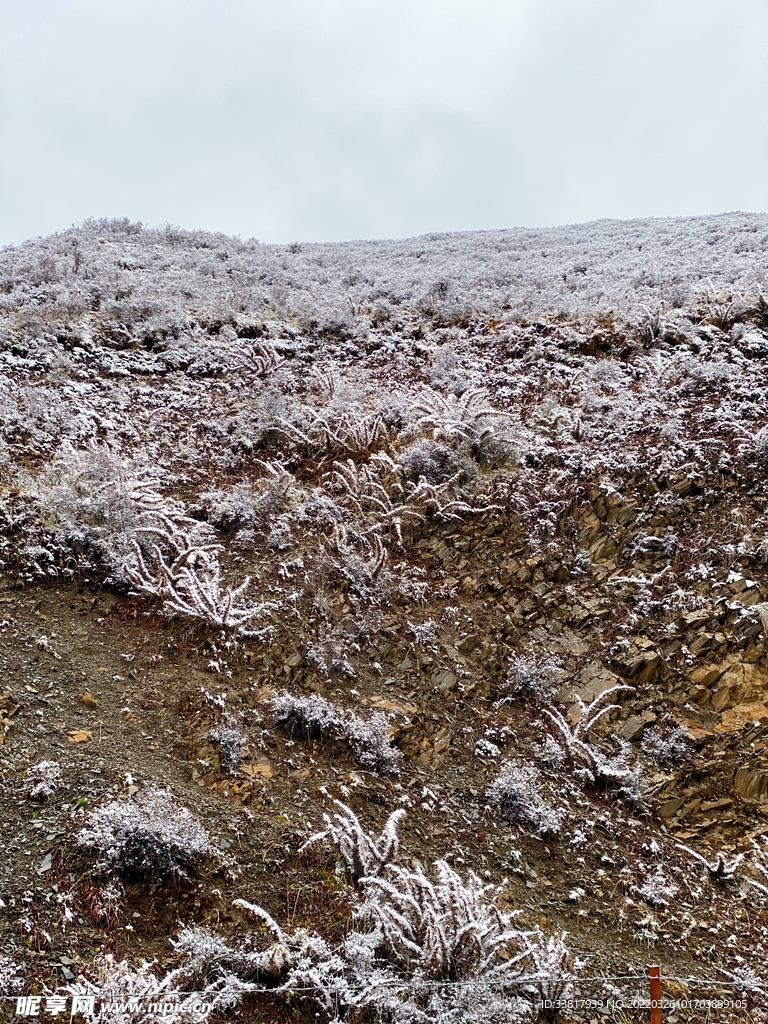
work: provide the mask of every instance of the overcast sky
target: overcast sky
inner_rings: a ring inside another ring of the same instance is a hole
[[[0,0],[0,245],[92,218],[125,216],[151,225],[169,222],[280,242],[404,236],[436,231],[568,223],[603,218],[768,210],[768,0]]]

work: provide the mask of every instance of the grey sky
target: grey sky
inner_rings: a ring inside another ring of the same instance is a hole
[[[278,241],[407,236],[423,232],[575,222],[599,218],[768,209],[768,2],[761,0],[143,0],[0,0],[0,245],[62,228],[90,216],[125,216],[151,224],[168,222]]]

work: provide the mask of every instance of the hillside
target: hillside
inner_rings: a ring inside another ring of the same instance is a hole
[[[720,1020],[761,1020],[768,981],[768,508],[768,216],[732,215],[430,236],[403,241],[278,246],[195,232],[102,221],[0,251],[0,633],[3,819],[0,976],[6,993],[91,993],[107,1000],[158,988],[207,993],[212,1020],[533,1021],[544,998],[622,999],[645,990],[646,964],[660,961],[669,981],[667,995],[727,1001]],[[157,1020],[206,1020],[190,1003]],[[686,1008],[664,1020],[705,1020],[710,1011]],[[564,1017],[591,1020],[595,1010],[569,1006]]]

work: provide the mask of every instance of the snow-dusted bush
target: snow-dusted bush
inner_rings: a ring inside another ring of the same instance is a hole
[[[328,839],[336,846],[353,881],[357,882],[364,878],[375,876],[385,867],[396,859],[399,851],[398,825],[406,813],[404,809],[397,809],[388,818],[379,837],[375,840],[362,827],[357,817],[351,809],[340,801],[333,801],[340,810],[331,817],[325,812],[323,816],[326,826],[324,830],[310,837],[301,850],[316,842]]]
[[[123,561],[129,555],[131,539],[149,516],[164,508],[175,510],[177,503],[167,501],[158,492],[159,481],[155,472],[148,467],[135,464],[111,448],[93,444],[81,451],[66,443],[47,467],[34,477],[22,478],[25,491],[34,499],[45,527],[56,541],[86,565],[98,560],[111,571],[118,572]]]
[[[335,460],[332,471],[326,477],[327,485],[340,495],[340,499],[352,508],[360,518],[368,521],[375,529],[390,532],[397,540],[399,544],[403,545],[403,530],[406,526],[423,521],[423,514],[406,502],[404,490],[400,481],[400,467],[385,454],[379,453],[365,464],[357,465],[350,459],[343,463]]]
[[[281,425],[290,439],[304,445],[311,450],[320,452],[327,456],[362,458],[388,445],[387,429],[381,416],[377,411],[366,412],[356,403],[344,408],[334,408],[333,405],[321,410],[305,407],[301,410],[304,422],[301,427],[287,420],[282,420]]]
[[[648,873],[642,883],[636,891],[646,902],[655,907],[668,907],[680,888],[668,877],[663,868],[659,866]]]
[[[416,482],[423,477],[428,483],[439,484],[456,477],[471,478],[477,471],[477,467],[473,466],[469,453],[462,445],[458,450],[445,442],[423,437],[419,437],[406,445],[398,452],[397,461],[400,466],[406,479]]]
[[[165,611],[203,619],[212,627],[241,628],[264,609],[260,606],[243,604],[241,598],[249,583],[248,579],[235,589],[223,589],[221,582],[220,550],[210,527],[189,517],[182,503],[159,494],[157,476],[147,468],[137,467],[107,448],[93,447],[82,453],[69,446],[63,449],[48,469],[26,485],[54,542],[73,553],[83,566],[99,560],[112,574],[113,581],[132,583],[139,592],[162,599]]]
[[[57,789],[61,779],[62,771],[58,762],[52,761],[43,761],[27,768],[27,778],[32,785],[28,795],[31,800],[45,800]]]
[[[264,951],[251,954],[247,966],[250,971],[270,981],[276,991],[290,991],[296,988],[309,990],[310,998],[329,1013],[340,1004],[355,1002],[354,994],[349,992],[350,984],[356,982],[342,951],[336,950],[322,937],[305,929],[283,930],[264,909],[245,900],[239,899],[233,903],[267,929],[274,943]]]
[[[470,875],[466,883],[442,862],[437,863],[438,882],[406,872],[398,879],[403,887],[410,884],[416,897],[390,905],[387,890],[370,894],[359,915],[370,924],[377,918],[374,930],[351,931],[341,945],[334,947],[320,936],[303,929],[283,930],[262,907],[239,899],[234,903],[267,931],[272,944],[257,952],[253,935],[234,950],[205,929],[187,929],[174,946],[188,958],[175,972],[175,981],[211,985],[211,977],[233,992],[237,979],[244,993],[254,977],[274,993],[298,994],[335,1021],[353,1011],[398,1024],[485,1024],[508,1024],[530,1015],[530,1002],[513,993],[527,945],[526,934],[510,927],[513,915],[502,912],[495,905],[496,890]],[[434,985],[444,981],[470,984]]]
[[[768,425],[759,430],[754,437],[754,444],[755,450],[762,465],[768,469]]]
[[[76,837],[77,845],[96,854],[95,871],[106,876],[133,877],[149,882],[161,882],[170,877],[184,875],[188,869],[198,867],[213,857],[213,850],[206,831],[197,819],[185,808],[177,803],[169,792],[151,787],[131,800],[115,800],[93,811]]]
[[[342,729],[342,735],[349,742],[356,760],[359,765],[379,774],[398,773],[403,754],[391,744],[391,725],[389,717],[383,712],[377,710],[366,719],[350,713]]]
[[[493,434],[499,421],[507,419],[506,414],[492,407],[487,400],[487,390],[478,388],[466,390],[460,395],[449,393],[444,395],[431,388],[426,388],[410,403],[415,420],[411,429],[426,433],[435,441],[480,443],[487,437]]]
[[[217,490],[205,492],[199,496],[198,501],[201,508],[207,515],[208,522],[221,532],[227,534],[235,533],[240,528],[256,524],[263,526],[262,518],[252,488],[248,482],[243,481],[228,490]]]
[[[385,564],[387,555],[378,533],[356,534],[354,541],[345,527],[341,524],[336,523],[333,530],[332,547],[338,557],[333,558],[333,566],[340,576],[347,581],[351,589],[364,598],[370,598],[374,592],[377,578]]]
[[[241,599],[250,582],[246,580],[236,589],[224,589],[221,583],[220,546],[215,543],[211,528],[188,517],[181,502],[163,497],[158,490],[158,477],[147,467],[138,467],[106,447],[93,446],[82,452],[69,445],[63,448],[47,469],[25,483],[53,544],[69,552],[83,568],[100,561],[118,582],[131,582],[139,592],[162,599],[166,611],[198,618],[215,627],[242,628],[264,608],[243,603]],[[45,557],[45,550],[38,545],[40,557]],[[26,555],[34,560],[34,551],[28,550]],[[49,560],[57,559],[54,551]]]
[[[208,520],[215,528],[225,533],[233,533],[245,527],[264,530],[272,517],[277,515],[283,508],[289,491],[294,483],[294,478],[280,462],[259,462],[265,476],[256,482],[242,481],[227,490],[208,491],[200,494],[197,500],[207,514]]]
[[[658,341],[663,341],[669,329],[661,303],[654,306],[648,305],[640,305],[635,315],[630,322],[637,334],[638,339],[645,349],[652,348]]]
[[[626,805],[637,813],[643,813],[647,811],[646,799],[648,791],[648,781],[645,775],[641,764],[630,765],[630,756],[631,746],[627,740],[619,740],[620,751],[618,755],[608,761],[609,768],[612,773],[608,778],[608,784],[612,784],[611,779],[617,779],[615,793],[616,797]]]
[[[216,628],[243,630],[252,619],[264,612],[266,606],[241,603],[241,598],[250,585],[249,577],[234,589],[222,587],[219,557],[220,546],[207,538],[201,525],[193,522],[191,529],[163,514],[158,525],[146,526],[138,532],[153,539],[146,557],[137,539],[131,539],[132,560],[123,564],[123,571],[139,592],[161,599],[164,611],[199,619]]]
[[[18,993],[23,989],[25,982],[25,970],[23,966],[14,961],[11,957],[4,955],[0,955],[0,991],[5,994],[14,994]]]
[[[508,818],[539,834],[557,833],[560,829],[563,815],[541,793],[541,775],[534,765],[520,761],[507,761],[486,791],[486,797],[491,804],[499,807]]]
[[[469,500],[464,500],[460,493],[456,497],[456,488],[462,476],[458,474],[440,484],[430,484],[423,476],[417,483],[407,482],[406,487],[409,504],[417,509],[421,509],[440,521],[461,520],[470,515],[481,514],[499,510],[499,506],[489,503],[486,498],[479,503],[473,505],[474,496],[466,495]]]
[[[534,746],[534,755],[545,767],[558,770],[563,768],[567,760],[566,754],[562,745],[561,746],[549,732],[545,734],[541,743]]]
[[[476,741],[474,751],[475,756],[481,758],[495,759],[500,755],[501,751],[498,745],[492,741],[484,737]]]
[[[505,690],[512,696],[519,695],[532,697],[541,703],[552,699],[562,679],[563,669],[562,663],[555,657],[547,655],[523,654],[515,654],[510,659],[508,678]]]
[[[670,766],[681,762],[689,758],[693,750],[693,746],[688,737],[688,733],[683,726],[678,726],[666,733],[662,733],[656,726],[646,730],[643,736],[641,747],[645,755],[653,761],[662,766]]]
[[[284,691],[271,698],[269,705],[276,722],[292,732],[298,731],[308,737],[342,740],[348,743],[358,764],[377,773],[397,773],[402,755],[391,743],[389,718],[383,712],[375,712],[365,720],[350,710],[334,705],[319,695],[313,694],[307,697],[296,697]]]
[[[226,718],[223,722],[208,733],[208,737],[217,747],[222,768],[229,774],[234,774],[241,762],[244,739],[242,731],[234,720]]]
[[[747,964],[742,964],[734,971],[723,970],[723,973],[737,983],[741,998],[749,1009],[768,1008],[768,983]]]
[[[430,986],[420,988],[405,987],[390,998],[389,1005],[383,998],[373,1004],[384,1019],[391,1020],[392,1024],[514,1024],[525,1021],[532,1022],[535,1018],[530,1001],[522,996],[505,993],[504,987],[490,982],[473,981],[471,985],[461,985],[435,989]]]

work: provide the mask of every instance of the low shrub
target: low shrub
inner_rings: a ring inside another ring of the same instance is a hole
[[[94,868],[98,874],[159,883],[171,877],[180,877],[186,875],[186,870],[200,865],[212,856],[213,850],[205,829],[189,811],[177,803],[169,792],[150,787],[133,800],[115,800],[95,810],[77,837],[77,845],[96,852],[97,858]]]

